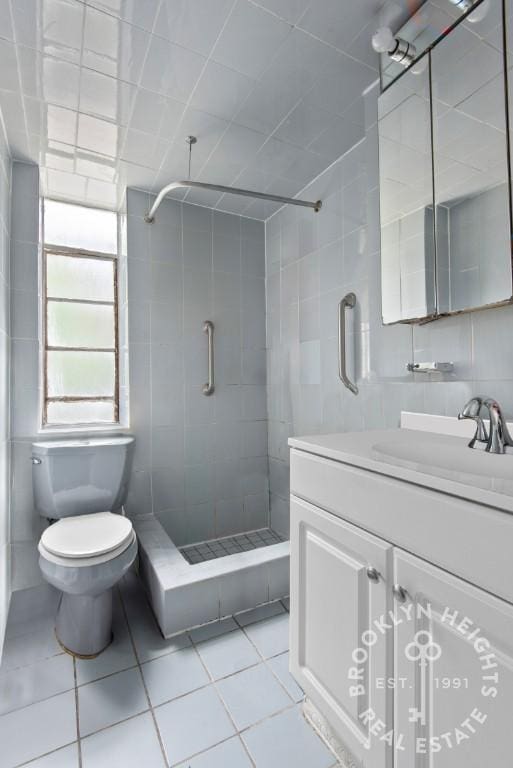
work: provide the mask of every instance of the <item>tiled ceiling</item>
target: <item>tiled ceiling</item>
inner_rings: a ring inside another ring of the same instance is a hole
[[[13,156],[40,164],[44,195],[113,208],[120,207],[126,185],[156,192],[172,180],[188,177],[186,135],[199,137],[193,153],[191,178],[293,196],[363,135],[363,90],[377,79],[377,60],[369,43],[376,24],[380,0],[86,0],[0,0],[0,103]],[[185,192],[189,201],[264,219],[277,208],[274,204],[208,192]]]

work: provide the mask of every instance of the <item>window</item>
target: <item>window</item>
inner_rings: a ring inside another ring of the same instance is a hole
[[[44,353],[43,374],[44,395],[43,410],[43,425],[48,426],[109,424],[118,422],[119,399],[118,395],[117,264],[117,214],[45,199],[44,205],[43,292]]]

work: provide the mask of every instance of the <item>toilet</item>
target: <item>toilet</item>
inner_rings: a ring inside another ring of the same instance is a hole
[[[124,515],[122,505],[126,498],[134,440],[132,436],[37,442],[32,444],[32,471],[35,508],[48,522],[39,542],[39,563],[44,579],[62,592],[56,622],[56,637],[64,650],[79,658],[92,658],[100,654],[112,641],[112,588],[132,565],[137,554],[137,539],[130,520]]]

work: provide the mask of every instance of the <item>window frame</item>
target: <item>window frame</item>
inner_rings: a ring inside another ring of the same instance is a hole
[[[41,420],[43,429],[57,429],[62,430],[106,428],[111,429],[120,426],[119,414],[120,398],[119,323],[118,254],[106,253],[65,246],[53,246],[43,239],[42,256],[42,320],[43,334],[42,365],[43,383]],[[114,353],[114,396],[48,396],[48,351],[109,352]],[[96,306],[112,306],[114,311],[114,348],[91,348],[54,346],[48,344],[48,306],[50,302],[59,302]],[[47,289],[47,267],[48,255],[58,255],[80,259],[94,259],[112,262],[113,268],[113,301],[101,301],[55,297],[49,297]],[[109,421],[61,423],[48,421],[48,404],[53,402],[108,402],[114,404],[114,421]]]

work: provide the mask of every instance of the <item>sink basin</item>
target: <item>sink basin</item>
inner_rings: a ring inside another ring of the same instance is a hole
[[[405,431],[399,440],[374,444],[372,451],[373,458],[393,465],[406,467],[422,473],[445,478],[454,481],[513,496],[513,454],[509,453],[501,455],[488,453],[483,450],[469,448],[467,439],[409,431]]]

